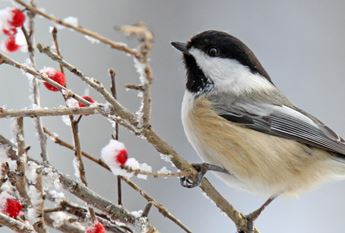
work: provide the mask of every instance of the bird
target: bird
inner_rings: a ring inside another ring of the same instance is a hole
[[[223,31],[209,30],[195,35],[187,42],[171,42],[172,46],[182,52],[186,73],[186,87],[182,103],[181,115],[183,128],[187,138],[191,145],[207,166],[195,166],[202,171],[201,178],[207,170],[220,171],[215,174],[230,186],[256,194],[267,195],[271,197],[255,213],[253,219],[276,197],[282,195],[297,195],[326,181],[341,179],[345,179],[345,140],[314,116],[295,106],[278,88],[253,52],[239,39]],[[197,185],[189,181],[183,185],[191,188]]]

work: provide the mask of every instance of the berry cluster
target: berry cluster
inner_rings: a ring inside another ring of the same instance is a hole
[[[6,8],[0,11],[0,27],[2,31],[7,38],[6,40],[2,42],[2,49],[7,52],[13,52],[17,51],[20,47],[20,45],[18,45],[16,41],[17,29],[23,26],[23,25],[25,21],[25,15],[22,11],[17,8]]]

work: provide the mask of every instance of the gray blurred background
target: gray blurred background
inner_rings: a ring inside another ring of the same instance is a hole
[[[63,18],[70,16],[77,16],[80,24],[116,40],[123,41],[134,47],[135,40],[129,40],[119,33],[112,30],[114,25],[131,24],[142,20],[151,28],[155,35],[155,42],[151,59],[154,72],[152,123],[157,132],[191,163],[200,161],[185,138],[180,120],[180,106],[184,90],[185,80],[180,54],[170,46],[170,41],[176,40],[185,41],[192,35],[207,29],[218,29],[227,31],[240,38],[254,51],[265,67],[278,87],[298,106],[317,116],[345,137],[345,93],[344,89],[345,81],[343,72],[345,64],[345,2],[340,0],[328,1],[305,0],[277,1],[272,0],[252,1],[188,1],[178,0],[174,1],[86,0],[69,0],[49,1],[37,0],[37,5],[44,8],[50,13]],[[264,233],[301,233],[316,232],[339,233],[345,230],[345,182],[333,182],[303,194],[296,198],[278,198],[263,214],[255,224]],[[136,180],[144,189],[162,203],[195,232],[200,233],[214,232],[221,233],[236,232],[233,223],[218,210],[215,205],[203,196],[199,189],[188,190],[181,188],[177,179],[159,179],[151,178],[147,181]],[[80,35],[65,29],[59,33],[62,52],[65,58],[86,73],[105,83],[110,83],[106,72],[109,67],[115,67],[119,88],[126,83],[136,83],[138,75],[133,67],[132,59],[119,52],[108,49],[105,45],[92,44]],[[15,69],[3,65],[0,69],[0,106],[5,105],[9,108],[23,108],[30,105],[27,78]],[[108,142],[111,132],[110,124],[100,116],[84,117],[80,125],[82,148],[97,156],[101,149]],[[125,142],[131,155],[142,161],[146,161],[156,169],[170,165],[159,159],[159,154],[144,141],[121,129],[120,139]],[[229,188],[216,179],[211,173],[207,175],[222,194],[241,211],[247,213],[258,207],[266,197],[259,197]],[[115,200],[115,178],[104,170],[85,161],[89,186],[110,200]],[[51,162],[66,173],[73,174],[72,153],[49,142],[49,153]],[[61,117],[43,119],[44,125],[59,134],[62,138],[71,142],[70,129],[62,122]],[[177,227],[154,210],[149,215],[152,222],[164,233],[172,233],[183,232]],[[144,208],[144,201],[139,195],[124,185],[124,204],[130,211]],[[139,102],[135,92],[121,88],[118,95],[121,102],[132,111],[138,110]],[[38,17],[36,41],[48,45],[52,44],[49,33],[49,23]],[[29,154],[36,155],[39,150],[31,120],[26,118],[26,141],[32,148]],[[49,92],[41,88],[42,105],[50,107],[63,104],[62,99],[58,94]],[[86,86],[77,78],[68,73],[68,86],[78,93],[83,94]],[[0,133],[12,138],[10,128],[11,120],[0,119]],[[37,55],[38,67],[49,66],[58,67],[44,56]],[[24,54],[17,53],[10,56],[22,61],[26,60]],[[90,94],[102,103],[102,98],[90,89]],[[1,1],[0,8],[10,4],[6,1]],[[1,227],[0,232],[10,232]]]

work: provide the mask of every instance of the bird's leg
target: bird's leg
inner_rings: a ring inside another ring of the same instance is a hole
[[[180,182],[182,186],[188,188],[192,188],[197,186],[201,184],[202,179],[208,170],[209,171],[214,171],[223,173],[228,174],[230,174],[225,168],[215,165],[207,163],[202,163],[200,164],[192,164],[192,165],[198,172],[196,176],[191,178],[192,177],[184,177],[180,178]]]
[[[247,231],[245,232],[252,233],[254,230],[254,222],[260,215],[263,211],[277,196],[272,196],[266,200],[260,207],[251,213],[247,215],[246,214],[247,224]]]

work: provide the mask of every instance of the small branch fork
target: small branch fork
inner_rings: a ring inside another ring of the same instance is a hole
[[[105,118],[116,123],[112,137],[118,139],[120,125],[137,135],[143,136],[159,153],[169,156],[172,163],[182,172],[170,173],[158,173],[135,170],[125,166],[124,169],[135,174],[149,175],[155,177],[187,177],[193,180],[198,174],[197,170],[185,160],[168,144],[157,134],[151,126],[151,88],[153,81],[153,73],[149,59],[153,41],[153,35],[143,23],[116,28],[129,36],[137,38],[139,42],[138,50],[131,48],[121,42],[117,42],[81,26],[72,24],[51,15],[38,9],[32,0],[28,3],[22,0],[13,0],[28,11],[29,17],[29,28],[22,28],[27,41],[30,65],[20,63],[5,55],[0,52],[0,64],[9,65],[34,76],[34,104],[39,107],[30,109],[12,110],[0,108],[0,118],[16,118],[16,145],[4,137],[0,135],[0,145],[5,149],[9,161],[1,164],[0,190],[6,184],[11,187],[25,204],[25,208],[34,208],[37,214],[36,224],[30,225],[26,222],[25,216],[15,219],[0,213],[0,224],[4,225],[19,232],[45,232],[45,225],[55,228],[63,232],[84,232],[85,228],[82,224],[99,221],[111,232],[119,232],[123,233],[134,232],[135,225],[144,224],[147,228],[147,232],[159,232],[148,220],[149,211],[154,207],[164,216],[172,221],[186,232],[192,232],[182,222],[175,217],[161,204],[156,201],[132,181],[124,177],[118,177],[118,205],[113,204],[87,187],[86,174],[82,158],[83,156],[109,171],[109,167],[100,160],[82,150],[78,134],[79,130],[78,125],[83,115],[100,114]],[[35,64],[33,39],[34,31],[34,15],[38,15],[56,24],[58,24],[99,41],[115,50],[123,52],[131,56],[134,60],[134,64],[140,76],[140,84],[126,84],[127,88],[141,92],[141,107],[137,115],[130,112],[118,101],[116,93],[115,72],[110,69],[109,74],[112,84],[111,91],[107,90],[101,82],[94,78],[87,75],[78,68],[62,58],[58,42],[56,27],[52,31],[52,36],[56,51],[52,50],[48,47],[41,44],[36,45],[39,51],[58,63],[62,72],[69,72],[93,89],[105,100],[106,104],[91,104],[78,94],[54,81],[45,74],[38,71]],[[48,162],[45,139],[47,135],[56,143],[74,151],[78,166],[79,175],[81,182],[74,181],[60,172]],[[212,185],[207,179],[203,177],[199,187],[236,225],[239,232],[250,233],[258,233],[257,229],[251,227],[252,221],[235,209]],[[73,98],[87,107],[81,108],[60,107],[47,109],[40,107],[38,87],[39,81],[47,82],[61,91],[65,101],[69,98]],[[66,115],[70,116],[73,141],[72,145],[61,139],[43,127],[40,117]],[[23,117],[35,117],[42,157],[42,163],[27,156],[28,150],[23,139]],[[142,216],[136,217],[127,211],[123,206],[121,195],[121,184],[122,180],[147,200]],[[47,174],[57,176],[64,190],[85,202],[89,209],[71,204],[64,198],[52,195],[49,190],[45,190],[43,179],[47,178]],[[34,203],[26,188],[31,185],[26,178],[26,164],[27,160],[37,165],[35,185],[40,201]],[[17,165],[14,177],[9,168],[10,160],[15,160]],[[54,207],[50,209],[45,209],[44,197],[53,202]],[[59,214],[63,219],[62,223],[56,224],[54,214]],[[80,115],[76,119],[74,115]],[[50,169],[51,173],[45,171]]]

